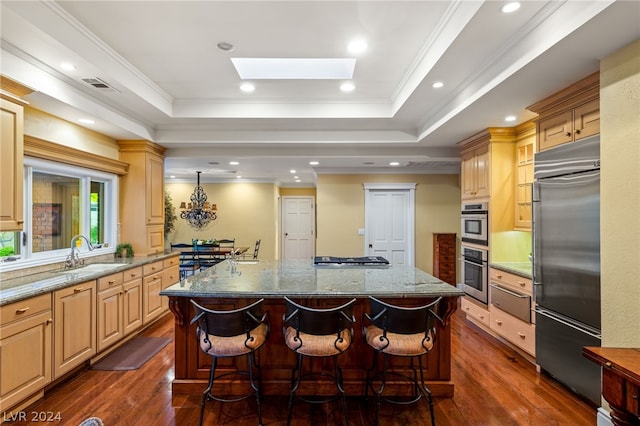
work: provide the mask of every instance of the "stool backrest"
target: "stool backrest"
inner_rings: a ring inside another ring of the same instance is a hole
[[[283,321],[285,327],[290,326],[300,332],[315,335],[323,335],[338,334],[343,330],[352,327],[355,322],[353,314],[353,306],[356,300],[355,298],[340,306],[333,308],[325,308],[319,309],[302,306],[285,296],[286,311]]]
[[[262,307],[264,299],[260,299],[252,304],[238,309],[222,311],[214,310],[206,308],[191,300],[195,313],[194,317],[191,322],[191,324],[197,323],[199,329],[203,331],[207,334],[222,337],[230,337],[248,333],[260,324],[266,321],[267,314],[263,314]]]
[[[364,316],[374,325],[380,328],[386,332],[401,334],[414,334],[423,332],[427,332],[435,328],[437,322],[442,323],[442,319],[436,312],[442,297],[435,300],[426,305],[415,307],[402,307],[384,302],[374,297],[370,296],[370,312]]]

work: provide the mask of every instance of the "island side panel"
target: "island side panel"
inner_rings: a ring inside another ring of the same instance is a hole
[[[174,398],[179,395],[198,395],[206,387],[211,359],[199,349],[195,335],[195,325],[189,324],[194,312],[187,297],[170,297],[170,307],[175,316],[175,378],[172,385]],[[268,341],[259,353],[262,369],[264,395],[287,395],[289,391],[291,369],[295,364],[295,354],[284,345],[282,322],[285,307],[283,298],[265,299],[264,308],[270,315],[271,331]],[[362,314],[368,310],[368,298],[358,298],[354,308],[355,323],[353,346],[338,358],[342,368],[346,393],[353,395],[363,395],[365,387],[365,371],[371,364],[373,351],[366,345],[362,336]],[[453,397],[454,387],[450,380],[451,353],[450,328],[448,323],[438,328],[435,349],[428,355],[425,370],[428,385],[435,397]],[[255,298],[210,298],[197,298],[198,303],[220,309],[234,309],[253,302]],[[231,377],[235,380],[221,380],[219,390],[238,395],[247,393],[247,386],[243,377]],[[331,394],[335,393],[335,385],[328,381],[319,380],[311,384],[307,383],[300,389],[300,393]],[[246,368],[245,357],[220,360],[218,369],[220,373],[229,372]],[[337,306],[348,299],[318,298],[297,298],[301,303],[317,307]],[[432,298],[385,299],[393,303],[412,305],[424,304]],[[457,297],[445,298],[441,312],[445,317],[453,312],[457,303]],[[395,394],[405,393],[408,388],[404,382],[390,381],[386,387]],[[305,370],[331,367],[330,360],[320,360],[312,365],[308,363],[304,366]],[[407,366],[407,360],[394,357],[391,365],[398,367]]]

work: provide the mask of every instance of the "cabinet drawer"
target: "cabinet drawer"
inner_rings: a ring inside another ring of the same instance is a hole
[[[531,321],[531,296],[514,291],[510,289],[491,283],[491,303],[496,307],[525,322],[530,323]]]
[[[0,324],[4,325],[10,322],[24,318],[51,309],[51,294],[49,293],[16,302],[0,307]]]
[[[123,282],[123,272],[117,273],[102,277],[97,280],[98,286],[98,291],[106,290],[121,285]]]
[[[140,266],[123,271],[123,281],[126,282],[134,280],[142,277],[143,275],[143,268]]]
[[[159,272],[163,270],[163,262],[161,261],[157,261],[143,266],[143,272],[144,276],[146,276]]]
[[[507,286],[510,286],[519,291],[531,295],[533,290],[532,285],[532,279],[526,278],[507,272],[493,268],[490,268],[490,280],[499,284],[503,284]]]
[[[462,298],[461,302],[461,306],[463,311],[466,315],[487,326],[489,326],[490,322],[490,316],[489,311],[471,302],[464,298]]]
[[[531,355],[535,355],[535,326],[513,317],[508,314],[497,309],[492,309],[491,314],[491,321],[490,328],[498,334],[515,345],[519,347]]]
[[[164,260],[163,263],[163,267],[166,269],[170,268],[173,266],[178,266],[179,264],[179,256],[175,256]]]

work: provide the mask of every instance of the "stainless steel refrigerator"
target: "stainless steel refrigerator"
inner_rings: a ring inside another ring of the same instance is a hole
[[[600,403],[601,386],[600,367],[582,356],[582,346],[601,346],[600,275],[600,172],[599,135],[584,140],[537,153],[534,160],[533,209],[533,278],[536,307],[536,363],[544,370],[577,393],[596,403]]]

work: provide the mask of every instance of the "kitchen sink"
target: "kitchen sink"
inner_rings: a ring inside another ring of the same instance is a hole
[[[129,265],[126,263],[95,263],[72,269],[68,269],[60,272],[63,274],[79,274],[83,275],[103,272],[107,272],[120,267]]]

